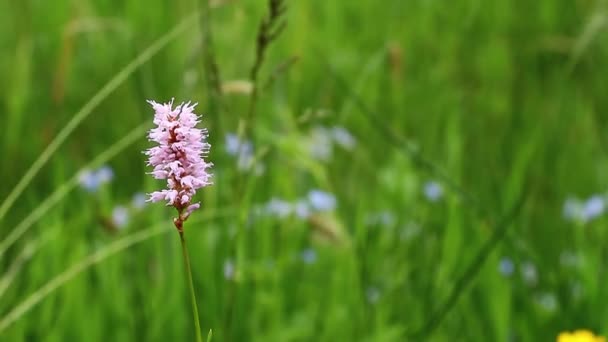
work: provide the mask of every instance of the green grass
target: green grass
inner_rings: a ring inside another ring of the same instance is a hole
[[[0,2],[0,112],[0,209],[0,341],[136,341],[194,340],[193,324],[178,234],[170,228],[171,210],[158,203],[132,213],[129,224],[117,233],[106,223],[115,205],[129,205],[134,193],[152,191],[163,185],[147,176],[143,150],[150,146],[141,127],[151,127],[152,111],[145,99],[195,101],[209,131],[215,185],[202,190],[203,209],[185,224],[203,333],[213,330],[213,341],[512,341],[552,341],[562,331],[584,328],[608,336],[607,218],[602,216],[586,223],[569,221],[562,216],[565,198],[607,194],[608,185],[608,94],[607,4],[603,1],[336,1],[288,1],[287,28],[268,50],[259,78],[261,86],[252,131],[257,161],[266,167],[262,175],[238,170],[236,159],[226,153],[225,138],[246,117],[249,101],[247,94],[225,94],[217,107],[207,85],[200,22],[188,19],[202,6],[195,1],[12,1]],[[257,25],[266,12],[266,1],[225,1],[211,10],[213,43],[222,82],[248,79],[254,56]],[[335,194],[338,208],[307,220],[255,215],[256,208],[274,198],[296,201],[313,188]],[[344,126],[358,141],[353,151],[336,146],[328,162],[312,158],[307,151],[314,127]],[[81,168],[111,165],[115,178],[93,195],[77,186]],[[424,184],[438,180],[446,194],[433,203],[423,195]],[[510,258],[516,266],[511,277],[499,273],[501,259]],[[526,264],[536,267],[537,281],[525,281]],[[380,213],[391,213],[393,220],[369,222]],[[298,61],[278,73],[274,71],[293,57]],[[232,277],[224,277],[227,263],[234,266]],[[181,23],[187,28],[172,35],[171,30]]]

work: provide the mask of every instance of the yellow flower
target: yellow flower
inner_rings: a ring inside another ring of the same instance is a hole
[[[559,334],[557,338],[557,342],[606,342],[605,338],[600,336],[596,336],[591,332],[587,330],[577,330],[572,333],[568,332],[563,332]]]

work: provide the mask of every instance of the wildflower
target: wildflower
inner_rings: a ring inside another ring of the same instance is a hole
[[[365,221],[366,225],[374,226],[379,225],[387,227],[392,226],[396,223],[396,219],[393,213],[389,211],[385,210],[379,212],[371,213],[367,215]]]
[[[604,214],[606,207],[605,197],[598,195],[593,195],[584,202],[572,197],[568,197],[564,203],[563,210],[563,214],[566,219],[579,222],[586,223]]]
[[[307,201],[300,199],[295,203],[294,207],[294,211],[297,217],[301,219],[305,219],[309,218],[312,213],[311,214],[311,209],[310,205]]]
[[[530,262],[524,262],[521,267],[521,269],[522,277],[525,283],[530,286],[534,286],[537,284],[538,280],[538,273],[536,268],[535,265]]]
[[[350,133],[350,132],[343,127],[339,126],[334,126],[331,130],[331,135],[334,141],[343,148],[348,150],[352,150],[356,145],[356,141],[354,137]]]
[[[240,149],[241,144],[239,139],[237,135],[232,133],[228,133],[225,137],[225,146],[226,152],[230,155],[237,155]]]
[[[129,220],[129,214],[128,209],[122,206],[117,206],[113,209],[112,214],[112,223],[118,228],[122,228],[124,227],[128,224]]]
[[[339,126],[335,126],[331,128],[320,126],[312,128],[310,135],[309,152],[312,158],[323,161],[327,161],[332,158],[333,153],[334,143],[347,150],[352,150],[356,145],[356,139],[352,136],[350,132],[343,127]]]
[[[229,259],[224,262],[223,270],[224,274],[224,278],[227,280],[231,280],[234,279],[235,272],[235,268],[234,263],[231,259]]]
[[[302,251],[301,255],[300,255],[303,262],[307,264],[311,264],[315,263],[317,258],[317,254],[315,250],[311,248],[308,248],[303,251]]]
[[[499,265],[499,270],[502,275],[507,277],[512,275],[515,269],[514,262],[510,259],[505,257],[500,260]]]
[[[155,110],[154,122],[157,126],[149,131],[148,138],[159,145],[149,149],[144,153],[149,157],[148,165],[154,167],[151,173],[156,179],[167,179],[167,189],[152,192],[148,200],[153,202],[166,201],[168,206],[174,206],[178,212],[178,217],[173,220],[178,231],[182,231],[183,222],[187,219],[192,212],[200,207],[200,203],[193,203],[192,200],[197,190],[210,184],[211,174],[206,171],[213,165],[204,161],[203,157],[209,150],[210,146],[205,140],[207,136],[207,130],[194,128],[199,121],[198,117],[193,111],[196,104],[182,103],[173,110],[173,99],[170,103],[160,104],[153,101],[148,101]]]
[[[336,205],[336,199],[334,195],[330,193],[318,190],[313,190],[308,193],[308,199],[312,208],[318,211],[331,211],[335,209]]]
[[[237,136],[229,137],[227,135],[227,146],[226,148],[229,154],[237,156],[237,165],[241,170],[245,170],[249,168],[254,160],[253,145],[250,141],[240,141]]]
[[[442,198],[443,194],[443,190],[442,185],[434,181],[430,181],[424,184],[424,194],[427,199],[432,202],[436,202]]]
[[[283,200],[274,197],[265,205],[265,213],[267,214],[276,216],[280,218],[284,218],[291,214],[293,209],[291,204]]]
[[[599,195],[594,195],[587,200],[584,204],[581,214],[583,222],[587,222],[595,218],[600,216],[604,213],[605,207],[605,202],[603,197]]]
[[[237,166],[239,170],[249,170],[253,166],[254,162],[254,157],[253,146],[251,142],[244,142],[241,146],[238,153],[237,158]]]
[[[378,222],[382,225],[387,226],[391,226],[395,224],[396,223],[396,219],[393,213],[392,213],[388,211],[383,211],[377,214]]]
[[[563,210],[563,215],[566,219],[573,220],[579,220],[581,216],[582,209],[582,205],[580,201],[576,198],[572,197],[568,197],[565,201],[564,203]]]
[[[96,174],[98,182],[101,184],[109,182],[113,179],[114,175],[112,168],[106,165],[105,165],[98,169]]]
[[[78,179],[81,186],[86,190],[90,192],[95,192],[97,189],[99,185],[97,178],[95,173],[89,170],[83,170],[79,175]]]
[[[114,175],[111,167],[104,165],[100,169],[96,170],[92,170],[86,169],[80,172],[78,180],[82,188],[91,193],[96,192],[100,186],[111,181]]]
[[[537,297],[537,301],[540,306],[545,310],[548,312],[553,312],[557,309],[558,305],[558,302],[556,296],[552,293],[547,292],[541,294]]]
[[[228,133],[225,138],[225,147],[226,151],[229,155],[237,157],[237,168],[242,171],[247,171],[252,169],[257,176],[263,173],[265,168],[263,164],[257,163],[255,161],[254,148],[251,141],[241,141],[237,135],[232,133]]]
[[[573,332],[563,332],[559,334],[557,338],[557,342],[604,342],[607,340],[603,337],[594,335],[591,331],[587,330],[577,330]]]
[[[281,219],[286,218],[291,215],[294,215],[301,219],[308,219],[315,213],[334,210],[336,206],[336,201],[335,196],[329,193],[318,190],[313,190],[309,192],[307,197],[298,199],[294,202],[290,202],[279,198],[273,197],[266,204],[256,208],[255,211],[255,215],[265,215],[274,216]]]
[[[310,139],[309,152],[312,158],[323,161],[328,161],[332,157],[333,151],[333,143],[332,138],[327,128],[323,127],[316,127],[312,130]]]
[[[146,198],[144,193],[138,192],[133,195],[132,202],[132,207],[138,210],[140,210],[144,208],[146,204]]]

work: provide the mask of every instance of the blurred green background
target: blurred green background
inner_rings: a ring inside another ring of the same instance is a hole
[[[603,0],[323,1],[286,1],[285,30],[268,47],[258,78],[258,95],[252,119],[247,115],[251,97],[250,70],[254,62],[259,23],[269,12],[266,0],[211,0],[209,21],[192,15],[204,7],[203,1],[11,0],[0,2],[0,179],[0,341],[186,341],[195,338],[178,238],[170,220],[175,211],[160,204],[142,204],[142,195],[165,185],[148,177],[143,150],[151,146],[144,134],[152,125],[152,108],[144,101],[194,101],[209,131],[215,184],[201,191],[202,208],[186,224],[203,332],[213,329],[213,341],[553,341],[561,331],[583,328],[608,335],[608,239],[605,212],[608,181],[608,2]],[[209,55],[215,59],[223,95],[218,95],[209,81]],[[236,135],[240,120],[252,128],[243,138]]]

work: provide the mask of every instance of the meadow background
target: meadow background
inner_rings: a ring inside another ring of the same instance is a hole
[[[608,221],[604,215],[608,185],[608,2],[603,0],[323,1],[286,1],[287,11],[277,20],[288,24],[268,47],[259,73],[254,115],[249,115],[252,93],[251,74],[260,22],[268,14],[268,2],[260,0],[218,0],[207,3],[188,0],[164,1],[6,1],[0,4],[0,341],[193,341],[192,321],[178,237],[171,223],[172,208],[142,202],[142,195],[165,185],[148,177],[143,150],[151,146],[145,136],[154,112],[145,101],[195,101],[209,131],[215,184],[199,193],[203,208],[185,224],[204,334],[213,328],[213,341],[552,341],[562,331],[584,328],[608,335]],[[239,122],[249,127],[239,139]]]

